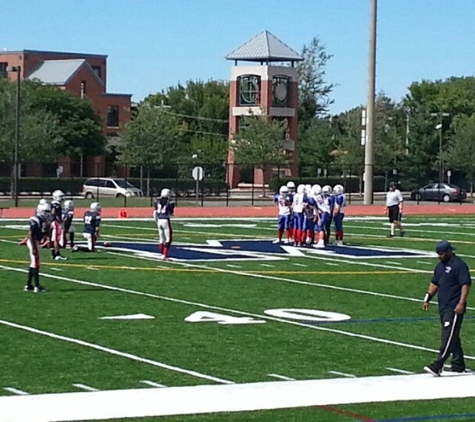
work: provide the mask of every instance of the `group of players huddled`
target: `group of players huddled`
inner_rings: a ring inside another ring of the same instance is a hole
[[[346,200],[343,186],[338,184],[333,187],[326,185],[322,187],[318,184],[312,185],[298,185],[296,191],[294,182],[290,181],[285,185],[281,186],[278,193],[274,195],[274,202],[278,208],[278,236],[274,243],[290,243],[296,246],[312,245],[316,248],[324,248],[330,241],[331,226],[333,221],[335,229],[335,246],[343,246],[343,223]],[[285,232],[286,238],[282,239]]]
[[[51,203],[44,199],[40,200],[34,216],[30,217],[28,236],[19,243],[27,245],[30,257],[30,264],[27,283],[23,289],[26,291],[42,292],[46,290],[39,284],[40,253],[39,248],[50,247],[53,260],[68,260],[60,254],[60,249],[67,247],[69,236],[69,245],[72,252],[84,251],[93,253],[99,232],[101,217],[101,205],[97,202],[91,203],[89,210],[85,211],[83,216],[84,228],[83,235],[87,241],[87,246],[79,246],[74,244],[75,234],[75,228],[73,224],[74,212],[74,204],[72,200],[64,200],[64,193],[60,190],[54,190]]]

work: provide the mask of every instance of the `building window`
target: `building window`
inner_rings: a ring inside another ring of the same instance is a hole
[[[0,78],[5,77],[7,77],[7,69],[8,63],[6,62],[0,62]]]
[[[284,76],[277,76],[273,78],[273,107],[288,107],[288,89],[289,87],[288,78]]]
[[[86,93],[86,81],[81,81],[80,88],[80,97],[83,98],[85,97]]]
[[[107,119],[107,126],[110,127],[119,127],[119,106],[115,105],[110,105],[112,106],[108,106]]]
[[[95,74],[101,79],[102,79],[102,71],[101,66],[91,66]]]
[[[255,75],[246,75],[238,77],[239,95],[239,105],[259,105],[260,101],[260,77]]]

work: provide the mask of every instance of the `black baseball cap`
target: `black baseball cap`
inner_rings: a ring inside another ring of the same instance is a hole
[[[438,242],[436,246],[436,251],[439,255],[440,254],[444,253],[450,250],[455,250],[456,248],[451,245],[447,240],[443,240],[439,242]]]

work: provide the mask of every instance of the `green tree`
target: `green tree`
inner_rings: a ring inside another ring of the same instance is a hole
[[[234,136],[231,145],[235,155],[235,162],[241,165],[247,165],[262,170],[263,172],[271,166],[279,166],[284,164],[287,160],[286,154],[284,148],[284,142],[287,126],[285,121],[273,119],[263,113],[260,115],[243,116],[240,124],[239,133]],[[265,192],[265,188],[263,183],[263,196]]]
[[[297,67],[299,98],[299,111],[298,109],[299,120],[303,128],[311,125],[313,119],[317,116],[323,117],[327,113],[329,107],[333,102],[330,95],[335,85],[325,82],[326,72],[326,67],[332,55],[328,54],[325,47],[320,41],[318,37],[314,37],[308,45],[304,45],[302,51],[303,61],[298,63]]]

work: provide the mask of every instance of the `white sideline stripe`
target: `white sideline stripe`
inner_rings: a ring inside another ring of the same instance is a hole
[[[336,375],[348,378],[355,378],[357,377],[353,374],[345,373],[337,371],[328,371],[328,373],[335,375]]]
[[[172,302],[198,306],[206,309],[210,309],[222,311],[274,321],[285,323],[319,331],[330,332],[356,338],[378,342],[386,344],[395,345],[407,348],[435,353],[438,353],[438,350],[416,345],[364,335],[326,327],[279,318],[231,309],[173,298],[111,286],[53,275],[53,274],[42,273],[43,277],[66,281],[74,283],[98,287],[105,289],[127,293],[169,301]],[[8,267],[0,265],[0,268],[20,272],[26,273],[27,271],[23,269]],[[464,359],[475,360],[475,356],[470,356],[466,355]],[[259,276],[257,273],[252,275]],[[248,275],[243,273],[242,275]]]
[[[76,383],[72,385],[77,388],[92,392],[99,391],[101,391],[97,389],[80,383]]]
[[[269,377],[272,377],[277,378],[282,380],[291,381],[295,381],[295,379],[290,377],[282,376],[284,375],[274,374],[268,374]]]
[[[4,390],[15,394],[23,396],[28,395],[30,394],[26,392],[12,387],[5,387]]]
[[[396,368],[389,367],[385,368],[389,371],[398,373],[403,374],[408,374],[406,375],[414,374],[414,372],[410,371],[408,371]]]
[[[169,370],[216,382],[227,384],[232,384],[232,382],[230,381],[207,375],[194,371],[181,368],[138,356],[102,346],[77,339],[60,335],[26,326],[3,320],[0,320],[0,324],[23,330],[48,337],[76,344],[118,356],[126,358]]]
[[[339,264],[327,262],[324,264],[331,266],[341,266]]]
[[[467,375],[435,378],[428,374],[394,375],[378,377],[344,378],[297,381],[273,381],[249,384],[211,385],[181,387],[106,391],[0,397],[0,408],[2,412],[2,421],[15,422],[59,422],[180,415],[249,411],[376,402],[428,400],[475,397],[475,376]]]
[[[165,385],[156,383],[152,381],[146,380],[142,380],[139,382],[153,387],[161,388],[165,388],[166,387]]]

